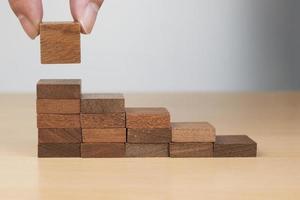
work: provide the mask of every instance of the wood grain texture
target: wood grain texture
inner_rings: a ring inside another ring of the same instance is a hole
[[[82,141],[82,137],[81,130],[80,128],[74,129],[59,129],[56,128],[52,129],[38,129],[38,141],[40,144],[45,143],[81,143]]]
[[[107,158],[124,157],[125,155],[125,143],[82,143],[81,146],[81,156],[84,158]]]
[[[147,128],[145,129],[152,128],[170,128],[170,115],[167,109],[165,108],[126,108],[126,127],[129,128]]]
[[[127,142],[130,143],[148,143],[152,144],[159,143],[170,143],[171,141],[171,129],[169,128],[163,128],[159,129],[128,129],[127,132]]]
[[[50,22],[46,23],[40,23],[40,34],[41,56],[41,64],[58,64],[77,63],[81,63],[81,56],[80,33],[80,24],[76,22],[69,22],[53,23]]]
[[[81,97],[81,80],[79,79],[41,79],[37,84],[37,98],[40,99],[80,99]]]
[[[38,114],[79,114],[80,112],[80,99],[37,99],[37,105],[36,109]]]
[[[100,113],[106,113],[125,112],[125,100],[123,95],[121,94],[108,94],[103,93],[101,94],[83,94],[81,100],[81,113],[93,114]]]
[[[172,142],[215,142],[216,138],[215,129],[212,125],[207,122],[175,122],[177,123],[172,123]]]
[[[38,157],[80,157],[80,144],[39,144],[38,147]]]
[[[245,135],[221,135],[216,137],[216,141],[214,145],[214,157],[256,157],[257,153],[257,143],[252,140],[252,139]]]
[[[104,113],[102,114],[81,114],[81,127],[84,129],[106,128],[125,128],[125,113]]]
[[[126,157],[168,157],[169,155],[169,144],[134,144],[126,143]]]
[[[80,116],[79,114],[73,115],[54,114],[53,114],[38,114],[37,117],[37,127],[40,128],[79,128],[81,127],[80,122]]]
[[[124,128],[108,128],[106,129],[82,129],[82,134],[83,142],[86,143],[125,143],[126,141],[126,129]]]
[[[213,143],[171,143],[170,146],[170,157],[212,157],[213,155]]]

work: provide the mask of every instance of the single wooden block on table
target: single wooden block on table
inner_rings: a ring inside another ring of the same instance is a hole
[[[125,113],[104,113],[100,114],[81,114],[81,127],[84,129],[91,129],[114,128],[125,128]]]
[[[82,129],[82,134],[83,142],[86,143],[125,143],[126,141],[126,129],[124,128],[107,128],[105,129]]]
[[[81,97],[81,80],[79,79],[41,79],[37,84],[37,98],[40,99],[80,99]]]
[[[46,22],[40,24],[40,34],[41,56],[41,64],[58,64],[77,63],[81,63],[81,56],[80,33],[80,24],[76,22]]]
[[[80,144],[39,144],[38,147],[38,157],[80,157]]]
[[[215,129],[212,125],[207,122],[175,122],[177,123],[172,123],[172,142],[215,142],[216,138]]]
[[[36,107],[38,115],[39,114],[79,114],[80,112],[80,99],[37,99],[37,107]]]
[[[186,157],[212,157],[213,155],[213,143],[171,143],[170,146],[170,157],[177,157],[181,158]]]
[[[38,114],[37,117],[37,128],[79,128],[81,127],[80,122],[80,115],[78,114],[72,115],[74,114],[69,115],[59,114]]]
[[[245,135],[220,135],[216,137],[216,141],[214,145],[214,157],[256,157],[257,151],[257,143],[252,140],[252,139]]]
[[[82,143],[81,146],[81,156],[84,158],[107,158],[124,157],[125,155],[125,143]]]
[[[170,128],[170,115],[167,109],[165,108],[126,108],[126,127],[129,128],[139,128],[143,129],[143,128],[147,129],[156,128]]]
[[[89,114],[106,113],[117,113],[121,112],[124,113],[125,111],[125,100],[123,95],[121,94],[106,94],[102,93],[104,94],[83,94],[81,100],[81,113]]]
[[[38,141],[40,144],[45,143],[81,143],[82,141],[82,137],[81,130],[80,128],[76,128],[64,129],[52,128],[54,129],[38,129]]]
[[[160,128],[156,129],[128,129],[127,132],[127,142],[130,143],[148,143],[152,144],[159,143],[170,143],[171,141],[171,129],[169,128]]]
[[[169,155],[169,144],[136,144],[126,143],[126,157],[168,157]]]

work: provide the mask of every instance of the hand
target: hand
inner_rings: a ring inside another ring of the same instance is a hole
[[[43,15],[43,11],[42,0],[9,0],[10,5],[12,9],[20,21],[23,28],[29,37],[33,39],[39,35],[39,25],[42,21]],[[95,23],[98,12],[104,0],[70,0],[71,13],[75,21],[78,21],[81,25],[81,32],[85,34],[89,34],[92,30]]]

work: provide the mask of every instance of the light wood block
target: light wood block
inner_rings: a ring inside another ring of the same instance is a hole
[[[41,56],[41,64],[58,64],[77,63],[81,63],[81,56],[80,33],[80,24],[76,22],[49,22],[45,23],[40,23],[40,34]]]
[[[212,157],[213,155],[213,143],[171,143],[170,146],[170,157]]]
[[[215,142],[216,138],[215,129],[212,125],[206,122],[175,122],[177,123],[172,123],[172,142]]]
[[[79,114],[80,112],[80,99],[37,99],[37,113],[40,114]]]
[[[214,145],[214,157],[256,157],[257,151],[257,143],[252,140],[252,139],[245,135],[221,135],[216,137],[216,141]]]
[[[127,142],[130,143],[148,143],[152,144],[159,143],[170,143],[171,141],[171,129],[169,128],[163,128],[159,129],[128,129],[127,132]]]
[[[37,84],[37,98],[40,99],[80,99],[81,97],[81,80],[79,79],[41,79]]]
[[[38,157],[80,157],[80,144],[39,144],[38,147]]]
[[[81,127],[84,129],[96,129],[101,128],[99,129],[106,128],[125,128],[125,113],[105,113],[101,114],[81,114]]]
[[[169,144],[134,144],[126,143],[126,157],[168,157],[169,155]]]
[[[126,141],[126,129],[124,128],[108,128],[106,129],[82,129],[82,134],[83,142],[86,143],[125,143]]]
[[[81,100],[81,113],[93,114],[100,113],[106,113],[125,112],[125,100],[123,95],[121,94],[83,94]]]
[[[53,114],[38,114],[37,117],[37,127],[40,128],[79,128],[81,127],[80,122],[80,116],[79,114],[73,115],[54,114]]]
[[[59,129],[55,128],[53,129],[39,129],[38,132],[38,141],[40,144],[45,143],[81,143],[82,141],[82,137],[81,130],[80,128],[74,129]]]
[[[170,128],[170,115],[167,109],[165,108],[126,108],[126,127],[129,128],[139,128],[143,129],[143,128],[147,129],[154,128]]]
[[[125,143],[82,143],[81,146],[81,156],[84,158],[105,158],[124,157],[125,155]]]

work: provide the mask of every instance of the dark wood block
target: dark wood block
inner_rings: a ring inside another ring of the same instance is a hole
[[[213,155],[213,143],[171,143],[170,146],[170,157],[212,157]]]
[[[214,157],[256,157],[257,153],[257,143],[255,142],[247,136],[245,135],[221,135],[216,137],[216,141],[214,145]]]
[[[38,157],[80,157],[80,144],[39,144],[38,147]]]
[[[168,157],[169,155],[169,144],[134,144],[126,143],[126,157]]]
[[[38,99],[37,102],[37,113],[40,114],[79,114],[80,112],[80,99]]]
[[[125,143],[126,141],[126,129],[124,128],[109,128],[105,129],[84,129],[82,130],[82,134],[83,142],[86,143]]]
[[[40,128],[79,128],[81,127],[80,122],[80,116],[79,114],[73,115],[54,114],[53,114],[38,114],[37,117],[37,127]]]
[[[81,114],[81,127],[84,129],[111,128],[125,128],[125,113],[104,113],[102,114]]]
[[[53,129],[39,129],[38,132],[38,142],[41,143],[81,143],[82,141],[81,129],[80,128],[74,129],[59,129],[55,128]]]
[[[81,156],[84,158],[105,158],[124,157],[125,155],[125,143],[82,143],[81,146]]]
[[[169,128],[163,128],[159,129],[128,129],[127,132],[127,142],[130,143],[148,143],[152,144],[159,143],[170,143],[171,141],[171,129]]]
[[[154,128],[170,128],[170,115],[167,109],[165,108],[126,108],[126,124],[127,128],[143,128],[147,129]]]
[[[215,129],[212,125],[207,122],[175,122],[177,123],[172,123],[172,142],[187,142],[185,143],[192,142],[215,142],[216,137],[215,133]]]
[[[41,79],[37,84],[37,98],[40,99],[80,99],[81,97],[81,80],[79,79]]]
[[[120,112],[124,113],[125,111],[125,100],[123,95],[121,94],[83,94],[81,100],[81,113],[91,114],[104,113],[113,113]]]
[[[41,56],[41,64],[58,64],[77,63],[81,63],[81,55],[80,32],[80,24],[76,22],[48,22],[40,24],[40,34]]]

